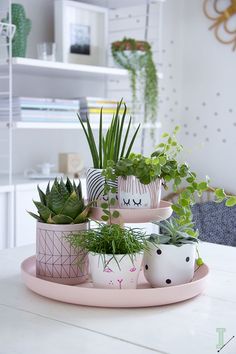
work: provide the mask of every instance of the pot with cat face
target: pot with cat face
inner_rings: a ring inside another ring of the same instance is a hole
[[[131,255],[122,254],[113,256],[108,254],[107,255],[95,253],[88,253],[90,269],[94,287],[98,288],[121,289],[133,289],[137,288],[138,277],[140,272],[143,257],[143,253],[138,253]]]
[[[102,175],[103,169],[89,168],[87,172],[86,179],[87,190],[88,200],[89,202],[96,201],[96,205],[94,206],[101,206],[101,204],[108,201],[108,196],[104,195],[104,191],[105,177]],[[115,181],[108,181],[108,185],[117,189],[117,180]],[[118,204],[118,198],[117,193],[110,195],[110,198],[115,198],[117,202],[116,207]]]
[[[146,185],[141,183],[135,176],[128,176],[124,177],[120,176],[118,178],[118,199],[120,208],[144,208],[149,209],[158,208],[160,203],[161,195],[161,180],[157,179]]]
[[[148,241],[148,251],[144,251],[144,259],[143,264],[145,277],[152,287],[164,287],[177,285],[186,283],[190,282],[193,278],[194,274],[195,260],[196,256],[196,244],[184,244],[178,247],[174,245],[168,244],[164,244],[156,245]]]

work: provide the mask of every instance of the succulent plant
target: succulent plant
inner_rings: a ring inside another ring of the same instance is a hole
[[[28,212],[31,216],[35,218],[40,222],[52,224],[77,224],[82,223],[87,221],[89,210],[89,205],[85,206],[84,201],[82,197],[81,182],[76,186],[74,180],[72,184],[68,177],[65,184],[62,178],[59,182],[56,177],[53,183],[51,188],[49,181],[45,194],[39,187],[37,187],[40,199],[40,201],[33,201],[38,211],[39,216],[31,212]]]
[[[168,220],[163,221],[160,223],[154,221],[154,224],[160,225],[161,233],[157,234],[151,234],[149,240],[151,242],[158,244],[168,244],[178,246],[185,244],[198,243],[198,231],[193,229],[194,224],[192,223],[181,224],[177,218],[172,217]]]

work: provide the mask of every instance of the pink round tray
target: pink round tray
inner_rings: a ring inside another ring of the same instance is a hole
[[[23,281],[27,287],[36,293],[51,299],[74,304],[101,307],[116,307],[121,308],[130,307],[146,307],[164,305],[178,302],[195,297],[205,289],[207,276],[209,272],[207,265],[203,265],[195,271],[194,278],[192,282],[176,286],[160,288],[151,288],[145,279],[142,272],[140,275],[138,289],[125,289],[121,290],[117,289],[98,289],[93,287],[91,281],[77,286],[64,285],[43,280],[36,277],[35,272],[35,256],[32,256],[23,261],[21,265],[21,272]]]
[[[166,201],[161,201],[159,208],[152,209],[138,208],[132,209],[134,208],[124,208],[126,209],[115,208],[113,209],[119,211],[121,217],[117,218],[113,218],[112,221],[114,223],[141,223],[164,220],[170,217],[172,213],[171,203]],[[90,218],[94,220],[102,221],[101,216],[104,215],[102,208],[98,207],[91,207]]]

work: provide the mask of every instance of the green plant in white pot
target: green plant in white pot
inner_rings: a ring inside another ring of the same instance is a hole
[[[87,179],[86,177],[88,198],[89,201],[98,201],[99,206],[102,202],[107,201],[107,196],[104,196],[104,187],[105,179],[102,175],[102,170],[107,167],[108,161],[113,161],[114,164],[123,157],[129,156],[140,127],[140,125],[135,129],[133,133],[131,132],[132,128],[132,120],[131,116],[127,121],[127,108],[122,100],[117,104],[117,108],[113,118],[105,134],[104,133],[103,118],[102,107],[100,113],[100,120],[98,134],[98,145],[96,142],[96,138],[93,132],[92,126],[89,119],[84,123],[79,116],[79,119],[86,137],[90,150],[93,163],[93,167],[89,168],[87,172]],[[110,182],[110,184],[114,189],[116,194],[117,184],[116,179]]]
[[[139,274],[143,257],[143,252],[147,247],[144,233],[139,229],[123,227],[117,224],[106,224],[100,223],[97,228],[88,230],[83,232],[81,237],[78,235],[74,235],[67,237],[73,248],[84,249],[88,254],[91,274],[94,286],[100,288],[122,289],[131,288],[136,288]]]
[[[75,250],[67,241],[65,237],[73,233],[78,233],[82,230],[87,230],[89,226],[88,216],[89,212],[89,206],[85,206],[84,201],[82,196],[81,183],[77,185],[73,182],[72,184],[68,177],[66,183],[62,179],[59,181],[55,178],[51,188],[49,183],[45,193],[38,187],[40,201],[33,201],[38,211],[38,215],[29,211],[29,214],[37,219],[36,242],[36,276],[46,280],[66,284],[78,284],[87,280],[88,274],[88,259],[84,256],[83,264],[79,268],[77,262],[79,257],[85,253],[81,250]]]
[[[171,218],[160,223],[157,225],[160,225],[161,233],[157,234],[151,234],[148,240],[148,250],[144,254],[144,274],[146,278],[153,287],[161,287],[177,285],[189,282],[193,279],[195,266],[196,261],[200,266],[203,263],[200,257],[196,260],[196,246],[198,242],[198,232],[193,227],[193,223],[181,224],[177,218],[171,217]]]

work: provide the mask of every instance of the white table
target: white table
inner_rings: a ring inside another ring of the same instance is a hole
[[[80,354],[111,354],[121,353],[128,354],[164,353],[179,354],[206,354],[217,353],[216,346],[218,341],[217,328],[226,328],[224,336],[225,342],[236,334],[236,248],[209,244],[201,244],[202,255],[211,270],[208,286],[204,294],[193,299],[177,304],[161,307],[133,309],[108,309],[77,306],[56,302],[42,297],[33,293],[22,284],[20,277],[20,262],[34,253],[34,246],[5,250],[0,252],[0,354]],[[236,353],[236,337],[221,350],[222,354]]]

